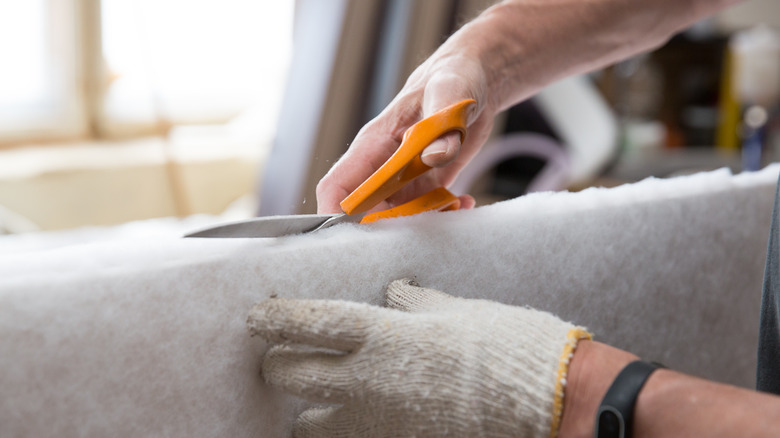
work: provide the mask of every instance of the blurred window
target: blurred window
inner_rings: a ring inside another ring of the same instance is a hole
[[[0,53],[4,67],[0,71],[0,141],[6,144],[25,139],[90,138],[128,137],[164,133],[173,125],[224,123],[248,112],[255,114],[260,121],[276,118],[292,47],[293,0],[271,1],[243,0],[0,0]]]
[[[51,135],[64,136],[71,135],[81,130],[82,116],[76,90],[74,56],[76,40],[74,29],[73,8],[65,8],[67,1],[43,0],[0,0],[0,57],[2,64],[0,71],[0,138],[20,139],[33,134],[47,136]]]

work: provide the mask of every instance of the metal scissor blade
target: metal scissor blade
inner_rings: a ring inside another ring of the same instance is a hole
[[[263,217],[214,226],[193,232],[183,237],[227,238],[251,238],[278,237],[308,232],[317,229],[329,220],[342,215],[296,215]]]

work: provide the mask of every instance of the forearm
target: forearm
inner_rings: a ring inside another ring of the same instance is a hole
[[[465,99],[476,99],[468,119],[468,134],[461,145],[460,136],[453,133],[441,137],[429,145],[421,155],[422,162],[434,169],[381,204],[381,208],[393,207],[417,197],[436,187],[449,186],[488,139],[497,113],[531,96],[558,79],[598,68],[661,44],[675,32],[737,0],[506,0],[489,9],[455,33],[430,57],[411,74],[403,88],[385,110],[360,131],[347,152],[320,182],[317,188],[318,212],[331,213],[342,211],[338,204],[397,150],[407,129],[422,119],[448,106]],[[464,209],[474,204],[474,199],[464,195],[461,200]]]
[[[763,437],[776,436],[780,428],[780,397],[765,394],[705,380],[662,368],[652,374],[640,393],[635,409],[633,436],[637,438],[702,436],[715,437]],[[560,438],[579,437],[592,437],[597,408],[612,381],[623,367],[636,358],[632,354],[596,342],[581,341],[572,361],[564,405],[564,410],[560,433]]]
[[[435,57],[462,57],[479,60],[487,78],[489,101],[487,107],[500,111],[528,97],[554,81],[570,75],[587,72],[661,45],[672,35],[698,20],[738,0],[507,0],[492,7],[464,27],[441,47]]]

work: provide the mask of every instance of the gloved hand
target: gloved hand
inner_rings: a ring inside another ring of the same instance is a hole
[[[343,301],[272,299],[259,303],[251,311],[248,321],[250,332],[278,345],[269,350],[262,365],[262,373],[268,383],[314,402],[333,403],[333,407],[309,409],[295,423],[293,435],[297,437],[404,437],[409,436],[518,437],[545,437],[556,436],[561,415],[568,364],[578,341],[591,337],[584,329],[562,321],[549,313],[482,300],[455,298],[436,290],[419,287],[411,280],[397,280],[389,285],[386,296],[388,308]]]

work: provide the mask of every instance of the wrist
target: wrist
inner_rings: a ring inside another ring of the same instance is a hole
[[[598,342],[582,340],[579,344],[572,359],[570,366],[564,398],[564,407],[559,434],[560,438],[577,437],[592,437],[595,423],[595,415],[601,401],[615,378],[627,364],[637,359],[637,356],[619,349]]]
[[[525,99],[538,90],[527,82],[519,81],[518,76],[523,72],[519,62],[524,58],[524,45],[522,39],[518,39],[514,28],[517,24],[507,12],[505,4],[499,3],[491,7],[465,25],[440,47],[444,56],[462,56],[471,60],[478,65],[484,74],[485,82],[485,106],[495,114],[506,109],[521,100],[518,96],[523,95]]]
[[[505,0],[489,8],[454,34],[442,47],[442,53],[462,53],[478,61],[486,72],[490,105],[500,111],[528,98],[546,86],[567,76],[588,72],[660,45],[676,32],[702,17],[738,0],[663,0],[652,2],[638,2],[627,0],[599,0],[584,2],[573,2],[566,0]]]

